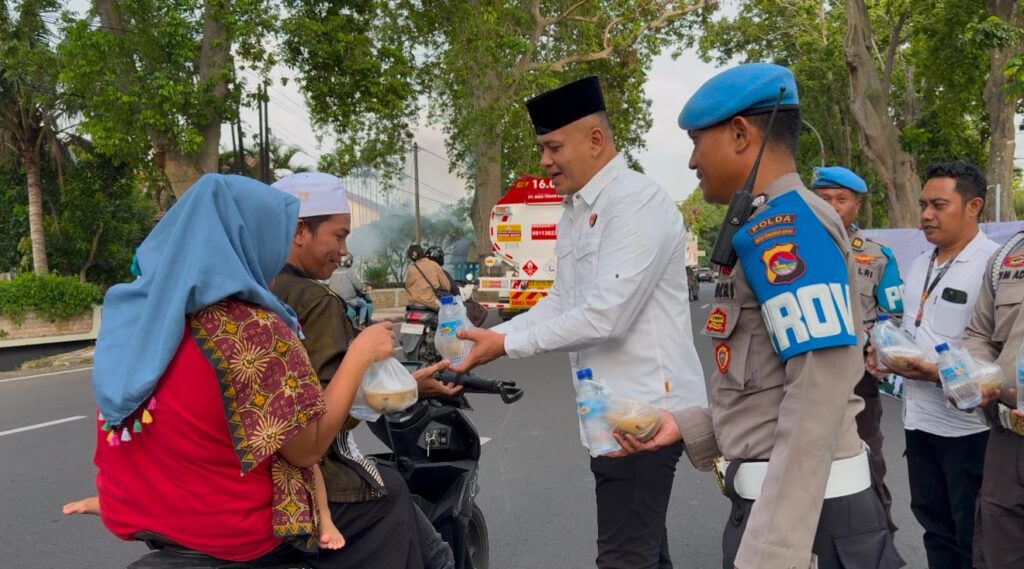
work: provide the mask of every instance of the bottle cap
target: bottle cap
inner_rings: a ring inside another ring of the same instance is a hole
[[[442,296],[440,300],[440,304],[445,305],[451,305],[455,304],[455,300],[454,296],[448,295],[446,296]]]
[[[876,323],[879,323],[884,322],[889,320],[889,315],[885,314],[879,314],[876,319]]]
[[[579,381],[585,380],[593,380],[593,374],[591,368],[585,368],[577,371],[576,376]]]
[[[949,347],[948,343],[941,343],[935,346],[935,348],[936,352],[941,353],[949,351],[950,347]]]

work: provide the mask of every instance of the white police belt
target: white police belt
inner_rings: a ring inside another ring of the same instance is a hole
[[[827,484],[824,498],[829,499],[852,495],[868,489],[871,485],[870,470],[867,450],[853,457],[833,461]],[[737,469],[732,482],[737,495],[746,500],[756,500],[760,495],[768,467],[769,462],[744,462]],[[718,460],[716,464],[716,474],[724,480],[730,461]]]

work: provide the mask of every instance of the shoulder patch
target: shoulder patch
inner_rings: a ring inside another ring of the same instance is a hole
[[[884,245],[880,245],[880,249],[885,258],[885,265],[876,288],[876,301],[878,305],[890,314],[903,314],[903,283],[900,276],[896,260],[891,250]]]
[[[797,191],[789,192],[768,202],[767,207],[749,220],[742,231],[736,233],[733,240],[745,276],[762,307],[762,314],[777,353],[785,361],[794,356],[813,350],[841,346],[856,346],[857,342],[850,301],[849,277],[845,260],[839,246]],[[757,238],[771,232],[763,223],[767,219],[792,218],[792,235]],[[751,234],[749,228],[760,226],[764,228]]]

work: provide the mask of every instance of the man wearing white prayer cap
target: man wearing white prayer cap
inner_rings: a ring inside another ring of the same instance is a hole
[[[344,548],[336,553],[321,549],[321,561],[330,556],[328,565],[345,569],[390,569],[394,567],[445,569],[454,567],[453,553],[422,513],[412,502],[405,482],[395,470],[364,460],[350,432],[359,423],[350,417],[333,448],[321,463],[333,522],[348,539]],[[303,343],[313,367],[325,389],[340,366],[355,333],[346,315],[347,303],[324,283],[339,265],[341,256],[347,252],[346,240],[351,230],[351,214],[342,179],[326,173],[301,173],[285,176],[272,186],[296,197],[300,203],[299,219],[286,265],[269,286],[275,295],[294,309],[303,330]],[[453,395],[460,389],[442,384],[431,376],[444,367],[437,364],[417,374],[420,396]],[[390,322],[376,325],[390,327]]]

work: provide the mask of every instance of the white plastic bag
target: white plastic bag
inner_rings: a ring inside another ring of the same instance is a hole
[[[418,401],[418,385],[415,379],[400,362],[392,357],[379,362],[372,364],[364,376],[354,399],[350,414],[355,418],[366,421],[374,421],[382,414],[396,413],[405,410]]]

